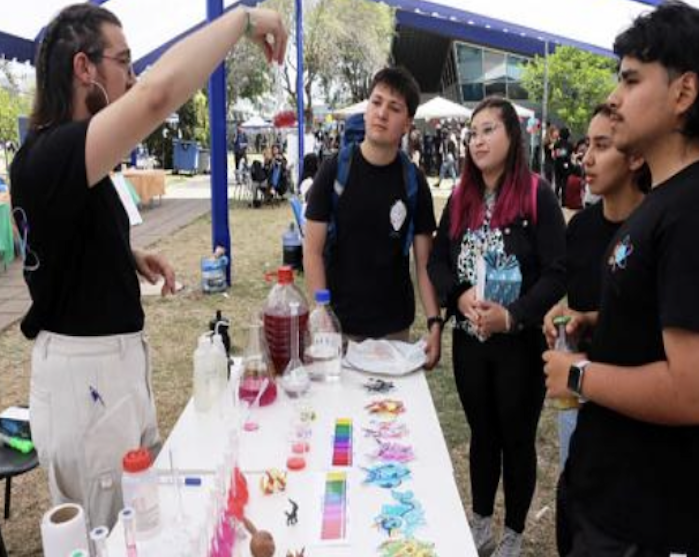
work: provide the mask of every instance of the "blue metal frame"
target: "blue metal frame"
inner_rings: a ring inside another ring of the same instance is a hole
[[[230,286],[231,274],[230,269],[232,258],[229,224],[227,185],[226,106],[226,81],[225,64],[221,63],[210,77],[208,86],[209,98],[209,108],[211,143],[211,177],[212,229],[212,251],[219,246],[224,248],[228,257],[226,272],[227,282]],[[209,21],[213,21],[223,13],[223,0],[207,0],[207,17]]]

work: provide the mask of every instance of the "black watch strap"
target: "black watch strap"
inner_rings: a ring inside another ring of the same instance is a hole
[[[437,315],[439,316],[434,316],[427,318],[427,330],[430,331],[432,327],[435,323],[439,325],[440,329],[442,329],[444,324],[444,320],[441,316]]]

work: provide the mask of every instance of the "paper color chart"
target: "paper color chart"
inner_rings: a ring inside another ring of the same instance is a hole
[[[352,466],[352,420],[348,418],[340,418],[336,420],[333,445],[333,449],[332,466],[338,466],[348,467]]]
[[[347,477],[346,472],[341,471],[327,472],[325,484],[325,491],[323,503],[321,533],[320,537],[323,542],[337,542],[346,541],[347,537]]]

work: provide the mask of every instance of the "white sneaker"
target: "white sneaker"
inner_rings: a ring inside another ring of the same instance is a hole
[[[484,517],[474,512],[470,525],[473,538],[479,557],[490,557],[495,548],[495,541],[492,532],[492,516]]]
[[[523,535],[507,527],[505,527],[503,535],[492,557],[519,557],[521,553]]]

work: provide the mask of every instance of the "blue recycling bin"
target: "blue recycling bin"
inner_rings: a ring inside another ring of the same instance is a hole
[[[186,172],[194,174],[198,171],[199,147],[197,142],[173,139],[173,173]]]

